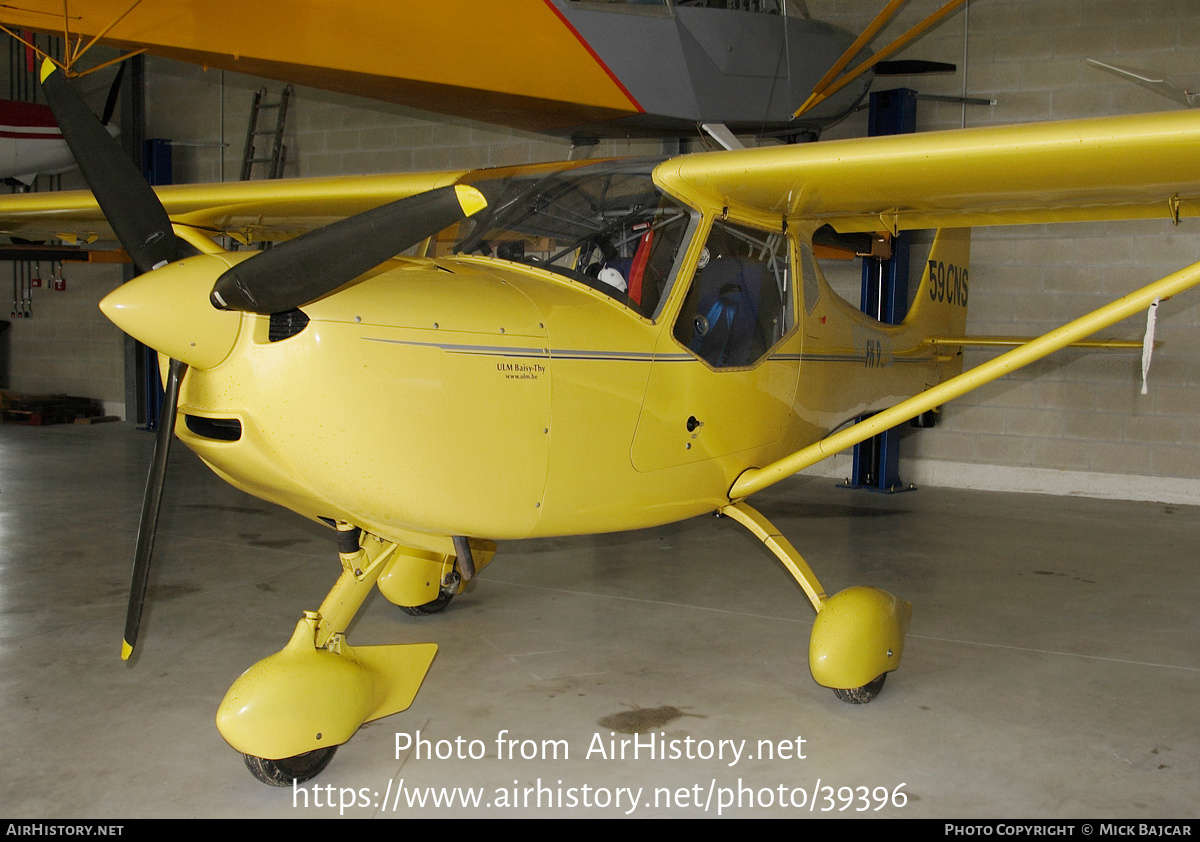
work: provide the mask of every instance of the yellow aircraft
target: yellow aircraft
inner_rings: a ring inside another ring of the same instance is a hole
[[[1187,112],[966,130],[688,155],[665,160],[574,162],[489,170],[149,188],[58,71],[46,64],[43,88],[94,192],[36,193],[0,199],[0,229],[27,235],[50,231],[83,239],[116,234],[143,274],[112,293],[101,306],[117,325],[171,359],[164,417],[139,537],[123,656],[136,640],[167,448],[174,433],[220,476],[242,490],[326,523],[336,532],[342,573],[318,610],[304,613],[286,646],[239,677],[218,711],[218,728],[260,780],[280,785],[313,777],[362,723],[407,708],[433,660],[436,645],[350,646],[344,631],[372,587],[414,615],[441,610],[509,539],[632,530],[719,511],[747,527],[791,572],[817,612],[809,647],[812,677],[850,703],[869,702],[900,663],[911,605],[881,590],[855,586],[829,597],[796,549],[746,499],[809,464],[1068,345],[1200,282],[1197,263],[962,374],[971,226],[1123,218],[1174,219],[1197,214],[1200,113]],[[902,325],[884,325],[862,314],[831,291],[811,250],[814,230],[827,224],[842,232],[939,228],[911,309]],[[282,241],[267,251],[224,251],[214,242],[218,234]],[[870,420],[833,432],[860,415],[878,410]]]

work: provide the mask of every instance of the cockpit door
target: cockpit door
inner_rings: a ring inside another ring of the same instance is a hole
[[[631,453],[632,462],[639,471],[652,471],[721,457],[771,444],[783,436],[791,415],[798,378],[803,333],[797,330],[792,248],[786,235],[717,219],[710,230],[680,310],[660,336]]]

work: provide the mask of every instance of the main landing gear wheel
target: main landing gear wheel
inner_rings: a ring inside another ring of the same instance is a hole
[[[247,767],[257,780],[269,785],[280,787],[292,786],[293,782],[302,783],[313,778],[325,769],[335,754],[337,746],[330,746],[287,758],[272,760],[247,754],[243,755]]]
[[[876,698],[883,686],[887,676],[886,671],[867,684],[857,688],[841,689],[833,688],[833,692],[841,701],[852,704],[866,704]]]
[[[430,602],[417,606],[401,606],[404,611],[410,615],[415,616],[425,616],[435,614],[445,609],[449,604],[455,594],[453,591],[442,591],[439,596]]]

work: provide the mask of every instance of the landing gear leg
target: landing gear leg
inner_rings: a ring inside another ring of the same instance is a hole
[[[882,590],[855,586],[828,597],[805,560],[765,517],[743,501],[723,508],[719,511],[743,524],[776,555],[804,590],[817,613],[810,639],[809,654],[810,671],[818,684],[833,689],[838,698],[848,703],[863,704],[873,700],[881,690],[887,673],[899,666],[912,605]]]
[[[363,723],[406,709],[414,698],[438,648],[433,644],[350,647],[343,634],[398,547],[393,543],[358,531],[346,524],[339,524],[342,574],[317,611],[305,613],[284,649],[255,664],[232,685],[217,713],[217,727],[230,745],[245,755],[248,768],[261,782],[284,786],[313,778],[326,767],[337,746],[347,741]]]

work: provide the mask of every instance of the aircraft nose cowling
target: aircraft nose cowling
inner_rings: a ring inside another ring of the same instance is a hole
[[[215,309],[208,300],[214,279],[229,267],[226,261],[215,255],[202,255],[182,260],[134,278],[104,298],[100,306],[105,315],[125,332],[157,351],[201,370],[212,369],[228,356],[236,341],[241,321],[241,313]]]

